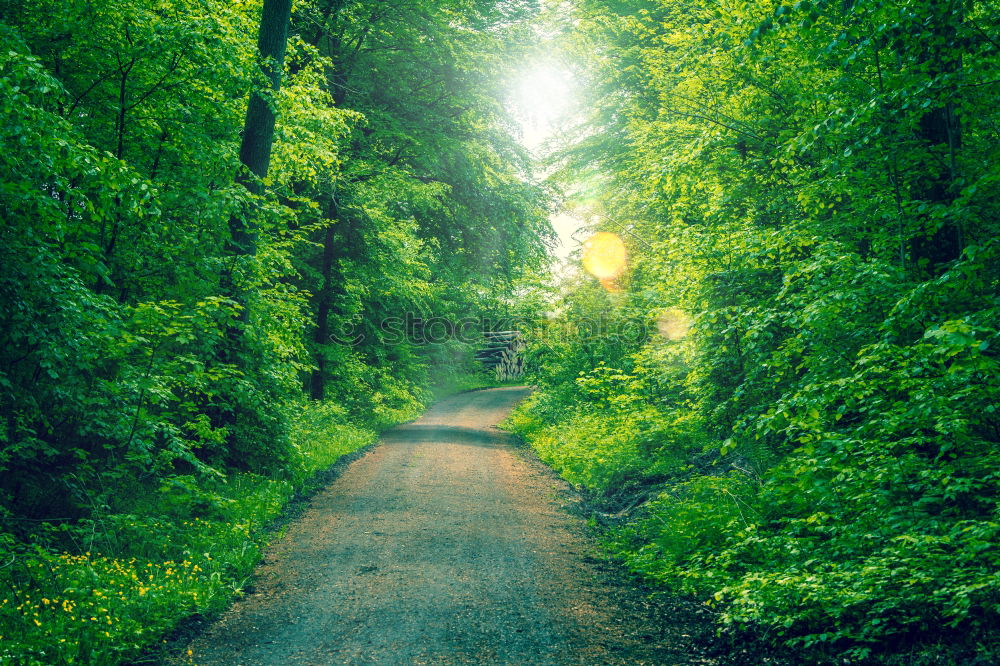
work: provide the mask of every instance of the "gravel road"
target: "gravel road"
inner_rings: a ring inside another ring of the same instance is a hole
[[[192,643],[183,662],[205,665],[352,664],[663,664],[704,663],[676,633],[654,624],[633,592],[610,580],[586,534],[583,519],[566,511],[573,493],[547,468],[495,427],[528,392],[527,388],[503,388],[463,393],[441,401],[419,420],[390,430],[370,453],[352,463],[336,481],[314,497],[309,508],[268,551],[257,573],[256,588]]]

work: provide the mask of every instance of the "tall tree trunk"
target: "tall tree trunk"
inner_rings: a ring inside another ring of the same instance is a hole
[[[957,155],[961,145],[960,127],[953,101],[949,100],[929,109],[919,120],[917,136],[938,159],[928,165],[927,171],[914,183],[911,193],[913,199],[932,204],[949,204],[956,198],[955,183],[957,176]],[[954,45],[962,17],[959,1],[951,0],[929,3],[934,35],[927,41],[921,58],[922,64],[929,64],[929,76],[946,76],[957,73],[961,68],[961,51]],[[926,229],[934,225],[929,211],[920,217],[922,224],[911,244],[911,259],[913,268],[919,273],[939,271],[941,266],[958,258],[962,252],[963,239],[958,221],[946,217],[933,232]]]
[[[316,320],[314,335],[315,352],[314,357],[316,365],[309,378],[308,388],[311,400],[324,400],[328,371],[325,353],[326,346],[330,344],[329,320],[333,297],[333,265],[336,253],[335,249],[336,239],[335,222],[337,218],[336,187],[334,183],[334,190],[325,206],[324,215],[328,225],[324,231],[320,267],[321,285],[315,296]],[[309,42],[317,46],[331,58],[335,58],[340,51],[341,35],[337,28],[340,12],[345,4],[343,0],[333,0],[327,4]],[[325,73],[336,106],[342,106],[345,94],[344,73],[339,67],[329,67]]]
[[[329,222],[325,230],[323,244],[323,251],[320,268],[322,283],[317,299],[316,325],[314,339],[316,346],[316,367],[312,372],[310,384],[310,397],[314,400],[323,400],[325,396],[325,384],[327,371],[324,353],[324,346],[330,344],[329,335],[329,316],[332,303],[333,287],[333,277],[332,273],[335,254],[335,240],[336,236],[333,220],[336,213],[336,207],[332,197],[325,216]]]
[[[275,125],[275,115],[272,107],[268,102],[280,88],[290,20],[291,0],[264,0],[258,38],[258,48],[263,70],[268,79],[266,90],[254,90],[250,96],[240,150],[240,160],[246,169],[241,169],[235,179],[255,196],[263,191],[262,179],[266,177],[269,166]],[[220,363],[244,366],[247,360],[239,353],[243,348],[243,329],[248,318],[247,299],[233,279],[233,271],[239,258],[256,254],[256,239],[251,211],[244,210],[230,216],[230,238],[226,244],[226,253],[231,256],[231,261],[221,274],[220,292],[242,306],[238,321],[227,326],[224,339],[217,350]],[[232,426],[236,420],[235,409],[222,409],[216,416],[219,425]]]
[[[279,91],[286,50],[292,0],[264,0],[258,38],[258,50],[269,85],[266,91],[254,90],[250,97],[240,151],[240,161],[248,170],[238,173],[237,180],[253,194],[260,194],[262,190],[262,181],[267,175],[272,150],[275,124],[275,115],[272,107],[274,94]],[[234,215],[229,219],[234,254],[252,255],[255,251],[255,239],[251,222],[244,215]]]
[[[351,222],[343,219],[337,205],[337,183],[324,211],[324,217],[330,224],[324,231],[320,269],[322,284],[315,297],[316,323],[314,334],[316,368],[311,373],[307,384],[312,400],[322,400],[325,395],[325,385],[329,373],[323,348],[331,344],[329,322],[334,293],[333,265],[338,256],[337,248],[338,236],[334,227],[334,221],[341,226],[343,234],[340,256],[349,253],[352,241],[357,242],[357,233],[350,227]],[[320,19],[313,24],[314,30],[309,41],[331,59],[333,65],[326,70],[327,84],[336,107],[344,107],[348,89],[347,82],[352,63],[370,33],[371,25],[366,26],[353,41],[347,56],[344,52],[344,36],[340,22],[340,13],[347,3],[343,0],[330,0],[323,9]]]

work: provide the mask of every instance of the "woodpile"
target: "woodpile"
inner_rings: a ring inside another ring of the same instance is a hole
[[[505,381],[521,377],[524,372],[524,357],[521,353],[525,347],[520,331],[484,331],[485,345],[476,354],[476,359],[485,365],[494,369],[498,381]]]

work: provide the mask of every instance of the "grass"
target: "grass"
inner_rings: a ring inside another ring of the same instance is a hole
[[[273,528],[289,501],[344,455],[369,445],[377,436],[374,430],[345,423],[343,411],[331,405],[310,405],[298,417],[293,434],[302,460],[296,471],[281,479],[247,473],[233,474],[222,480],[180,476],[135,500],[129,512],[99,512],[93,518],[71,525],[43,525],[34,543],[19,542],[7,534],[0,537],[0,664],[119,664],[147,652],[186,619],[195,616],[212,616],[226,608],[248,583],[264,546],[274,534]]]
[[[484,370],[476,373],[462,374],[441,379],[432,385],[431,391],[435,401],[449,396],[467,391],[518,385],[524,384],[522,379],[503,381],[498,381],[492,372]]]

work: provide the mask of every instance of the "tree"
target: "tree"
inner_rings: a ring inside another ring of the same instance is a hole
[[[318,186],[326,226],[313,232],[318,251],[304,258],[313,281],[303,284],[314,296],[315,325],[313,346],[317,367],[306,382],[313,397],[324,396],[332,373],[344,374],[342,344],[331,340],[330,332],[351,327],[354,316],[373,323],[413,315],[448,317],[474,307],[463,286],[497,292],[526,266],[541,265],[546,224],[542,191],[523,177],[529,170],[526,158],[506,131],[504,102],[494,81],[504,74],[500,53],[524,47],[526,21],[533,15],[531,6],[506,7],[506,3],[353,2],[318,2],[305,6],[296,19],[303,37],[329,60],[325,82],[336,104],[358,110],[365,115],[343,150],[349,156],[335,181]],[[418,377],[424,367],[411,344],[383,345],[384,334],[370,328],[354,351],[363,357],[387,354],[376,363],[395,362],[399,374]]]
[[[240,161],[250,173],[240,172],[236,178],[251,194],[260,195],[263,190],[263,181],[267,176],[274,139],[275,121],[275,96],[280,89],[286,49],[291,11],[292,0],[264,0],[258,35],[258,50],[262,68],[267,84],[267,89],[255,89],[250,95],[239,154]],[[235,248],[239,254],[253,254],[253,242],[251,225],[246,218],[234,215],[229,219]]]

